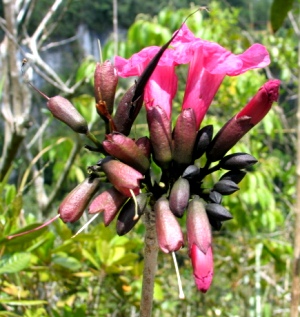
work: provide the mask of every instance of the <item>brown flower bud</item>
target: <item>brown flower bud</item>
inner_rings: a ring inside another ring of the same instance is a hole
[[[172,188],[170,193],[169,202],[170,208],[174,215],[181,218],[188,204],[190,193],[190,187],[189,182],[187,179],[183,178],[179,178],[174,184]]]
[[[61,96],[57,96],[50,98],[47,103],[47,105],[54,117],[63,122],[67,125],[74,131],[81,134],[86,134],[88,131],[88,126],[86,121],[73,105],[65,98]]]
[[[174,145],[172,153],[173,159],[176,163],[186,165],[192,163],[192,156],[195,142],[196,138],[196,121],[193,109],[189,108],[190,109],[184,109],[180,114],[177,120],[173,134]]]
[[[168,200],[163,197],[156,201],[154,208],[155,212],[155,217],[157,236],[159,246],[161,250],[165,253],[173,252],[179,250],[183,245],[183,235],[179,224],[177,220],[170,209]]]
[[[135,195],[138,195],[140,191],[140,180],[144,178],[142,174],[130,166],[119,161],[115,160],[111,157],[107,157],[101,161],[101,166],[111,184],[120,192],[124,195],[128,197],[132,197],[131,189]]]
[[[159,106],[155,106],[148,109],[147,114],[147,119],[150,132],[150,139],[154,154],[154,160],[159,166],[163,168],[167,168],[172,159],[172,150],[171,152],[172,147],[171,128],[171,122],[164,110],[164,109]]]
[[[111,155],[115,157],[121,161],[131,166],[140,172],[145,173],[149,168],[150,164],[149,160],[143,153],[134,141],[130,138],[122,134],[118,133],[113,133],[106,136],[107,140],[103,141],[103,147],[106,152]]]
[[[94,91],[95,95],[96,103],[105,103],[107,111],[111,114],[113,111],[114,100],[116,88],[118,82],[118,78],[117,71],[109,60],[108,60],[101,64],[97,62],[94,77]]]
[[[146,137],[142,137],[136,140],[136,144],[143,153],[147,158],[150,158],[151,152],[151,144],[149,138],[145,136]]]
[[[60,218],[65,222],[74,222],[78,220],[82,215],[85,209],[94,195],[98,189],[100,184],[100,179],[93,177],[89,177],[76,187],[66,196],[62,202],[59,207],[58,212],[60,214]]]
[[[124,95],[118,105],[114,118],[114,122],[116,130],[121,133],[127,136],[130,134],[131,128],[135,119],[139,112],[142,106],[143,102],[143,96],[142,96],[137,100],[135,102],[133,106],[132,101],[132,99],[134,95],[136,86],[135,83]],[[130,110],[134,109],[134,111]]]
[[[113,219],[114,219],[117,214],[119,210],[128,198],[122,194],[113,187],[112,187],[107,190],[106,190],[96,197],[95,198],[91,203],[89,207],[89,213],[92,214],[103,212],[103,219],[105,226],[108,226]]]

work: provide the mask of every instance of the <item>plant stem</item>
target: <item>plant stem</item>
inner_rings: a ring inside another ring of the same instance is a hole
[[[151,317],[152,313],[153,296],[154,288],[154,281],[157,265],[158,247],[157,242],[155,222],[155,215],[153,210],[147,209],[145,213],[145,224],[146,232],[145,236],[144,259],[144,267],[143,274],[142,291],[140,311],[140,317]]]

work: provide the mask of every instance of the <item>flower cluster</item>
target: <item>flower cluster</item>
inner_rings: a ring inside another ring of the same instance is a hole
[[[108,225],[117,216],[117,233],[122,236],[131,230],[149,205],[154,213],[158,243],[161,250],[166,253],[177,251],[184,245],[184,238],[177,217],[181,218],[186,213],[187,244],[193,268],[195,283],[200,291],[205,292],[209,289],[213,275],[213,255],[211,226],[219,231],[223,222],[232,218],[230,212],[221,205],[223,195],[230,195],[239,189],[238,184],[246,174],[246,169],[257,161],[247,153],[226,154],[245,134],[265,116],[278,96],[279,80],[270,80],[264,84],[246,106],[223,126],[221,130],[213,137],[213,126],[199,127],[217,91],[225,76],[235,76],[252,69],[264,67],[270,63],[269,54],[263,45],[255,44],[241,54],[236,55],[217,44],[194,37],[184,24],[163,47],[147,47],[127,60],[117,56],[113,65],[108,61],[96,65],[94,86],[97,111],[106,124],[106,137],[101,143],[92,136],[85,121],[72,105],[65,99],[59,96],[48,98],[48,107],[55,117],[64,122],[76,132],[85,134],[96,144],[96,148],[88,148],[100,152],[102,157],[98,163],[88,168],[90,176],[64,199],[59,208],[59,217],[66,222],[78,221],[87,206],[90,214],[103,213],[104,225]],[[177,91],[178,81],[175,70],[179,64],[189,64],[184,97],[181,112],[172,128],[172,101]],[[129,136],[133,124],[144,102],[146,109],[150,138],[145,136],[135,140]],[[119,76],[123,77],[138,76],[137,82],[125,93],[114,112],[114,98]],[[220,169],[228,170],[211,188],[204,188],[202,184],[206,176]],[[160,179],[155,181],[152,177],[151,169],[154,163],[161,169]],[[100,178],[112,186],[96,195],[101,186]],[[199,159],[206,154],[206,165],[200,166]]]

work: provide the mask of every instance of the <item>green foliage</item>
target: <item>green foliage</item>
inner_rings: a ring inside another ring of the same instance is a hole
[[[273,32],[276,32],[282,25],[288,13],[292,8],[293,6],[294,0],[282,1],[284,0],[273,0],[273,2],[271,8],[271,12],[270,19],[272,27]]]

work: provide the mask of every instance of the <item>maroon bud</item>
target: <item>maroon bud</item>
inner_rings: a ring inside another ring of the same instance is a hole
[[[136,141],[135,143],[147,158],[150,158],[151,152],[151,143],[148,137],[144,136],[146,137],[142,137],[137,140]]]
[[[131,166],[143,174],[149,169],[150,165],[149,159],[147,158],[133,140],[119,133],[113,133],[106,136],[107,140],[103,141],[103,147],[106,152],[111,155],[115,157],[125,163]]]
[[[197,135],[193,152],[193,158],[196,159],[200,158],[205,152],[212,139],[213,133],[213,125],[207,125],[198,131]]]
[[[211,246],[212,240],[211,230],[205,207],[202,201],[198,196],[195,196],[190,202],[188,206],[187,215],[187,233],[189,249],[191,252],[192,244],[196,244],[199,249],[205,254]]]
[[[109,60],[108,60],[101,64],[97,62],[94,77],[94,90],[96,102],[97,104],[105,102],[106,107],[107,111],[108,111],[110,115],[113,111],[114,100],[116,88],[118,82],[118,78],[117,71]]]
[[[155,106],[148,109],[147,114],[147,118],[150,134],[150,139],[154,154],[154,160],[159,166],[163,168],[167,168],[172,159],[172,150],[171,152],[172,147],[171,128],[171,121],[168,117],[164,110],[159,106]]]
[[[88,126],[86,121],[73,105],[65,98],[60,96],[57,96],[50,98],[47,103],[47,105],[54,117],[63,122],[67,125],[74,131],[81,134],[86,134],[88,131]]]
[[[174,143],[173,144],[173,154],[172,152],[173,160],[177,163],[186,165],[192,163],[192,156],[196,138],[196,121],[193,109],[189,108],[190,109],[184,109],[180,114],[178,118],[174,129],[173,136]]]
[[[65,222],[74,222],[78,220],[82,215],[87,206],[94,195],[99,188],[100,183],[100,179],[93,177],[89,177],[76,187],[66,196],[62,202],[59,207],[58,212],[60,214],[60,218]]]
[[[170,209],[168,200],[163,197],[156,201],[154,206],[156,227],[158,243],[161,250],[165,253],[173,252],[179,250],[183,245],[183,235],[179,224],[177,220]]]
[[[136,199],[137,207],[133,199],[130,199],[123,207],[119,214],[116,226],[116,230],[118,235],[120,236],[124,235],[130,231],[135,225],[138,221],[146,208],[148,195],[144,193],[141,193],[135,197]],[[137,210],[137,215],[136,213]]]
[[[220,180],[214,185],[213,190],[218,192],[223,195],[229,195],[239,190],[239,187],[233,181],[229,180]]]
[[[139,112],[142,106],[143,102],[143,96],[136,100],[134,104],[132,104],[132,99],[134,95],[136,86],[134,83],[134,85],[129,88],[129,89],[124,95],[118,105],[114,118],[114,123],[117,131],[127,136],[130,134],[131,128],[135,119]],[[134,111],[131,110],[134,109]]]
[[[232,219],[233,217],[229,211],[226,208],[219,204],[214,203],[210,203],[205,206],[206,211],[209,216],[214,218],[219,221],[224,221]]]
[[[169,202],[170,208],[174,215],[181,218],[188,204],[190,193],[190,185],[188,180],[184,178],[179,178],[174,184],[171,190],[169,198]]]
[[[253,165],[253,164],[257,163],[257,161],[254,157],[249,154],[243,153],[237,153],[229,155],[228,155],[223,158],[220,162],[220,167],[224,169],[231,170],[237,170],[247,168]]]
[[[117,214],[119,210],[128,198],[128,197],[124,196],[113,187],[112,187],[107,190],[106,190],[96,197],[94,199],[91,203],[89,207],[89,213],[92,214],[103,212],[103,218],[105,226],[108,226],[113,219],[114,219]]]
[[[115,160],[109,156],[102,160],[101,165],[102,168],[111,184],[120,192],[127,197],[131,197],[132,195],[131,190],[137,196],[140,192],[140,186],[139,181],[145,177],[142,174],[131,167],[119,161]]]

